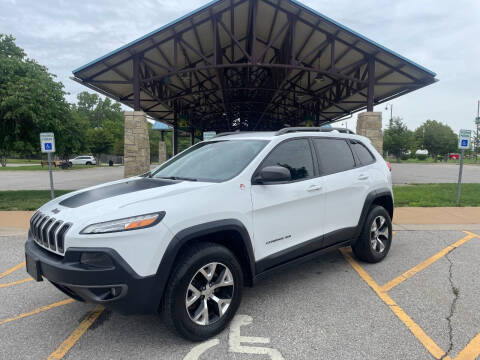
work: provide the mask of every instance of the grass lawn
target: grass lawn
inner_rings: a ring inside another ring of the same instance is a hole
[[[46,165],[42,167],[39,163],[39,161],[36,161],[36,165],[29,165],[12,167],[6,166],[8,167],[0,167],[0,171],[24,171],[28,170],[41,171],[48,171],[49,169],[48,165]],[[96,165],[73,165],[69,168],[64,170],[60,167],[56,167],[52,165],[52,170],[55,171],[65,171],[76,170],[92,168],[97,167]]]
[[[7,159],[7,164],[19,164],[17,163],[23,164],[27,164],[31,163],[33,164],[37,164],[41,161],[37,159]]]
[[[457,184],[413,184],[411,185],[396,185],[393,187],[395,199],[395,206],[400,207],[434,207],[455,206]],[[50,200],[50,190],[21,190],[19,191],[0,191],[0,210],[37,210],[41,205]],[[462,189],[460,206],[480,206],[480,184],[470,184],[462,184]],[[55,195],[60,196],[73,190],[55,190]]]
[[[0,210],[35,210],[45,203],[50,200],[50,190],[19,190],[17,191],[0,191]],[[60,196],[67,193],[73,190],[55,190],[55,196]]]
[[[455,206],[457,188],[457,184],[452,184],[425,184],[397,185],[393,186],[395,201],[395,206],[400,207],[404,207],[408,206],[413,207],[438,207]],[[480,184],[472,183],[468,183],[466,184],[462,184],[461,193],[460,206],[480,206]]]

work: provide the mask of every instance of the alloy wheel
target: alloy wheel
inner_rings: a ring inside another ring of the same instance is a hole
[[[185,299],[185,306],[190,319],[198,325],[208,325],[214,323],[224,316],[228,309],[233,298],[234,286],[234,282],[232,274],[230,270],[226,265],[217,262],[213,262],[203,266],[195,273],[188,286]]]
[[[372,223],[370,231],[370,243],[373,250],[378,253],[381,253],[385,251],[386,244],[389,239],[389,227],[387,222],[384,216],[377,216]]]

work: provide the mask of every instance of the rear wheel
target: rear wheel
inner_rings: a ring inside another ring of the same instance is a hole
[[[87,160],[86,165],[92,165],[92,162],[88,161]]]
[[[207,339],[221,332],[233,317],[241,301],[243,282],[242,270],[234,255],[225,247],[211,243],[200,243],[187,249],[175,265],[161,304],[163,314],[167,324],[187,340],[198,341]]]
[[[352,249],[357,258],[366,262],[375,263],[384,259],[388,253],[391,245],[392,237],[392,225],[390,216],[386,209],[380,206],[373,206],[370,210],[365,223],[364,227],[360,236],[352,247]]]

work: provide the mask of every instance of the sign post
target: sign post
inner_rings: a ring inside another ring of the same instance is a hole
[[[51,154],[55,152],[55,144],[54,133],[40,133],[40,135],[41,149],[42,153],[47,153],[49,166],[50,187],[51,193],[51,198],[54,199],[54,187],[53,182],[52,165],[52,161]]]
[[[459,133],[459,140],[458,147],[461,151],[460,155],[460,159],[459,174],[458,179],[457,190],[456,205],[458,206],[460,202],[461,188],[461,184],[463,169],[464,157],[464,153],[465,149],[469,149],[470,147],[471,139],[470,141],[471,135],[471,130],[469,130],[461,129]]]

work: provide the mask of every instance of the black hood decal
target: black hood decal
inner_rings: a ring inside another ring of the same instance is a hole
[[[83,192],[72,196],[60,202],[59,204],[66,207],[75,208],[94,202],[119,195],[140,191],[163,186],[171,185],[181,182],[174,180],[155,179],[149,178],[144,178],[142,179],[134,180],[122,183],[114,184]]]

